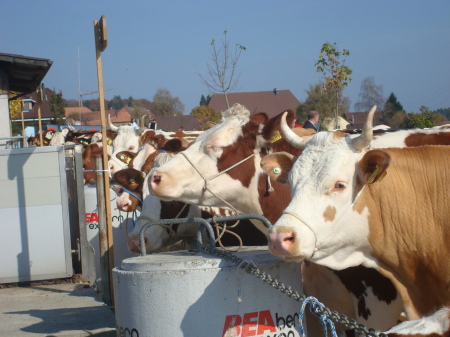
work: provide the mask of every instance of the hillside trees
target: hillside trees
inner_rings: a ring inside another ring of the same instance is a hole
[[[408,113],[404,121],[404,126],[410,128],[430,128],[437,125],[441,122],[445,120],[445,116],[441,114],[431,112],[429,108],[425,106],[421,106],[419,109],[420,113]]]

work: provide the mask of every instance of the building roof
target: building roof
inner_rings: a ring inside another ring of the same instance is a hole
[[[244,106],[249,110],[251,114],[259,112],[265,112],[270,118],[275,116],[288,109],[296,110],[297,107],[300,103],[298,99],[292,94],[290,90],[281,90],[275,89],[270,91],[249,92],[233,93],[228,93],[227,95],[230,107],[234,104],[238,103]],[[226,100],[224,94],[213,94],[208,105],[218,111],[222,112],[227,110]]]
[[[50,107],[50,99],[53,91],[45,87],[44,94],[44,100],[42,103],[40,108],[41,120],[49,120],[54,119],[53,113]],[[34,120],[38,120],[38,104],[34,104],[31,111],[24,112],[24,121]],[[34,91],[24,96],[36,102],[38,101],[37,93],[38,92]],[[17,118],[13,118],[12,120],[17,120],[21,119],[20,114]]]
[[[366,120],[367,114],[369,112],[347,112],[349,113],[345,113],[343,117],[347,119],[352,125],[355,129],[362,129]],[[375,126],[380,124],[380,122],[382,118],[382,111],[376,111],[374,117],[373,125]]]
[[[157,129],[160,129],[164,131],[176,131],[181,128],[185,131],[192,131],[197,129],[201,125],[195,116],[189,115],[182,115],[180,116],[155,116],[154,119],[157,124]]]
[[[0,69],[6,69],[8,76],[9,86],[9,90],[26,94],[36,90],[52,65],[53,61],[52,60],[13,54],[0,53]]]
[[[70,114],[75,113],[80,113],[85,114],[83,113],[88,113],[92,112],[92,110],[88,108],[83,106],[84,107],[65,107],[65,115],[67,118]]]

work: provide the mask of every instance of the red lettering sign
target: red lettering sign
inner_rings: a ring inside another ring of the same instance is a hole
[[[94,222],[98,222],[98,214],[96,213],[87,213],[85,214],[86,222],[89,223]]]
[[[257,335],[263,335],[267,329],[270,332],[276,332],[277,330],[271,314],[270,310],[264,310],[266,311],[262,311],[259,313],[258,326]]]
[[[226,333],[230,331],[230,330],[234,330],[234,332],[231,336],[240,336],[241,330],[240,331],[240,326],[242,322],[242,320],[241,316],[237,315],[228,315],[230,316],[226,316],[222,337],[224,337],[230,333]]]
[[[276,333],[277,329],[273,320],[270,310],[266,310],[259,312],[245,313],[243,318],[239,315],[232,315],[226,316],[225,321],[222,337],[232,336],[235,337],[248,337],[264,335],[266,333]]]
[[[253,313],[248,313],[244,314],[243,324],[242,331],[242,337],[248,337],[255,336],[256,334],[256,329],[258,314],[258,312],[251,312]]]

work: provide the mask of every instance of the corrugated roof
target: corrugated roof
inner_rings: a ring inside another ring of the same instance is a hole
[[[22,93],[29,93],[33,91],[38,87],[52,65],[53,61],[46,59],[12,54],[0,53],[0,69],[6,69],[8,76],[9,90]]]
[[[292,94],[290,90],[281,90],[275,89],[270,91],[249,92],[233,93],[228,93],[227,95],[230,107],[234,104],[238,103],[244,106],[249,110],[251,114],[259,112],[264,112],[268,114],[269,118],[273,117],[286,110],[291,109],[295,111],[297,107],[300,103],[298,99]],[[213,94],[208,105],[218,111],[222,112],[227,110],[226,100],[224,94]]]

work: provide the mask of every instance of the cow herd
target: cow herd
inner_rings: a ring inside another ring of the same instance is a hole
[[[307,295],[315,296],[328,307],[391,336],[450,336],[450,219],[448,186],[450,181],[450,128],[400,130],[390,132],[374,131],[372,123],[375,107],[369,112],[362,134],[350,134],[343,131],[325,131],[314,134],[303,128],[290,128],[295,117],[294,111],[289,110],[269,119],[266,113],[251,114],[244,106],[237,104],[223,113],[222,121],[205,132],[165,132],[127,126],[116,127],[109,121],[111,133],[110,170],[114,183],[119,185],[117,207],[128,212],[141,208],[141,212],[133,230],[128,235],[128,246],[131,251],[140,252],[139,230],[149,221],[168,218],[209,217],[214,215],[247,214],[263,214],[274,225],[268,230],[260,221],[244,222],[231,229],[226,226],[216,228],[221,245],[268,245],[271,253],[287,261],[301,264],[304,290]],[[145,249],[149,252],[183,248],[184,239],[196,235],[198,224],[184,224],[177,226],[152,226],[145,233]],[[399,324],[406,314],[407,321]]]

